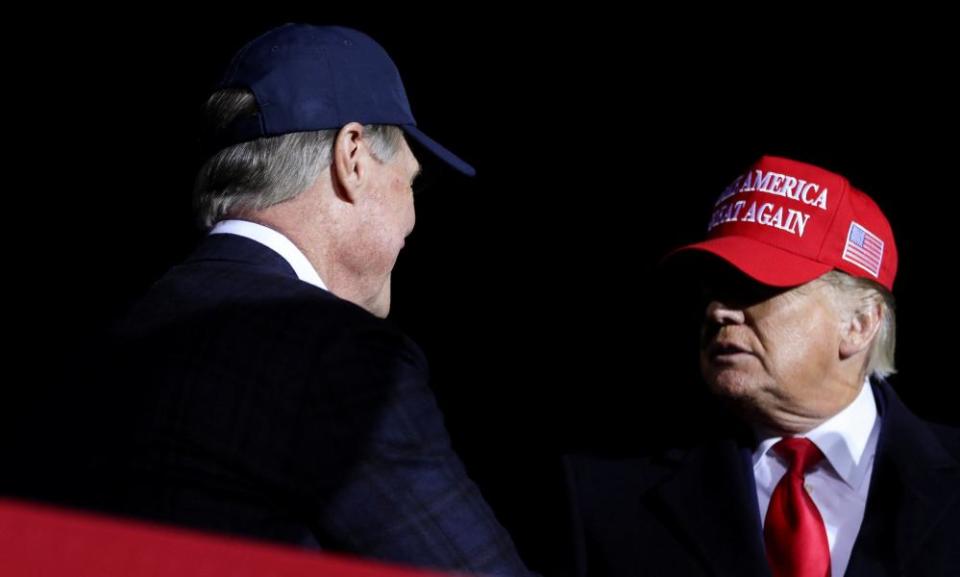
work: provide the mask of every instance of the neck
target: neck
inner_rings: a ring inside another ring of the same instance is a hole
[[[851,378],[835,381],[826,386],[805,388],[802,394],[807,395],[802,399],[791,398],[779,399],[766,409],[755,407],[750,408],[745,416],[758,429],[764,431],[770,435],[783,437],[801,435],[808,433],[845,409],[857,398],[865,381],[865,373],[861,371],[858,378]],[[819,390],[819,396],[812,393]]]
[[[376,297],[382,294],[382,287],[370,286],[375,279],[368,278],[361,267],[356,266],[357,236],[350,228],[348,215],[330,215],[321,201],[322,191],[312,187],[294,198],[262,210],[243,214],[237,217],[269,227],[285,235],[306,257],[330,292],[365,309],[374,314],[385,316],[384,308]]]

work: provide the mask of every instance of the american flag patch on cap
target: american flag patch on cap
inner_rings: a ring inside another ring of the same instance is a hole
[[[875,277],[878,277],[883,256],[884,242],[865,228],[855,222],[851,222],[843,254],[842,259],[851,263],[868,272]]]

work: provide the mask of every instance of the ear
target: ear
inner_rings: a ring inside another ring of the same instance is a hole
[[[341,128],[336,136],[332,151],[332,167],[334,188],[338,197],[347,202],[354,203],[366,177],[367,159],[368,153],[364,139],[364,126],[356,122],[351,122]]]
[[[839,353],[841,359],[847,359],[868,349],[879,329],[884,316],[884,308],[875,294],[859,303],[858,307],[848,318],[843,320],[841,327],[841,337]]]

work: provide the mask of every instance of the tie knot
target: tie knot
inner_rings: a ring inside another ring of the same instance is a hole
[[[813,442],[806,438],[795,437],[793,438],[784,438],[774,445],[773,450],[779,455],[785,458],[789,463],[789,472],[793,474],[803,474],[825,457],[820,450]]]

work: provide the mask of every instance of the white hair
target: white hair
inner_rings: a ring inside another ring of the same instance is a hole
[[[819,278],[824,281],[836,290],[842,301],[841,305],[848,314],[856,314],[864,308],[880,304],[882,309],[881,324],[871,344],[867,364],[867,373],[873,376],[882,378],[896,372],[894,358],[896,338],[895,303],[893,295],[885,288],[877,283],[864,278],[855,277],[841,271],[833,270]]]
[[[338,130],[332,129],[265,137],[233,145],[218,151],[209,158],[198,173],[194,187],[194,200],[198,217],[203,226],[209,228],[218,221],[249,210],[260,210],[295,197],[314,182],[321,172],[329,166],[332,160],[332,149]],[[211,135],[222,130],[236,119],[257,113],[258,107],[254,94],[247,89],[223,89],[211,95],[206,104],[206,117]],[[403,136],[401,129],[390,125],[366,125],[364,133],[374,157],[381,162],[388,162],[399,151]]]

